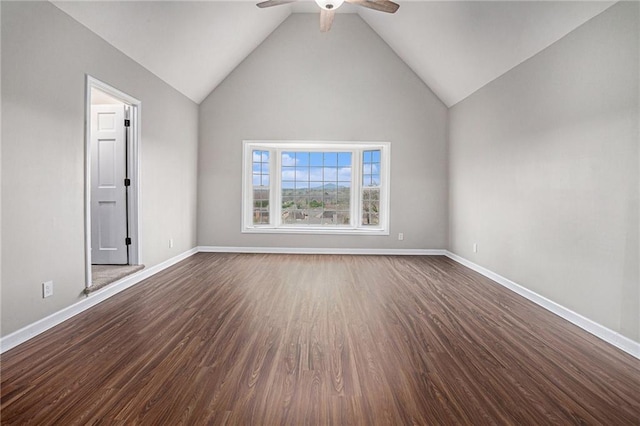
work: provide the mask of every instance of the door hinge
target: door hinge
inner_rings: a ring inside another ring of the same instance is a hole
[[[131,245],[131,239],[130,237],[126,237],[125,240],[125,245]]]
[[[126,127],[130,127],[130,119],[125,119],[124,122],[124,126]]]
[[[127,187],[131,185],[131,181],[130,178],[125,178],[124,181],[124,186]]]

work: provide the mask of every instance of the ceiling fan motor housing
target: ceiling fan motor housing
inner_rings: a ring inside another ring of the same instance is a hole
[[[336,9],[343,4],[344,0],[315,0],[319,7],[326,10],[334,10]]]

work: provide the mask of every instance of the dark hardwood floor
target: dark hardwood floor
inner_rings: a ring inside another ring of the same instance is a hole
[[[213,254],[200,253],[2,355],[1,424],[227,424],[231,425],[468,424],[573,424],[640,425],[640,361],[447,258],[372,256]]]

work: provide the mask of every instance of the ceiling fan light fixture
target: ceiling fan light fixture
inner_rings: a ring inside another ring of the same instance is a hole
[[[319,7],[325,10],[334,10],[341,6],[343,4],[344,0],[315,0]]]

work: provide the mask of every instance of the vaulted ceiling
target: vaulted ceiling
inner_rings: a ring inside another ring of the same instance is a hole
[[[581,1],[410,1],[396,0],[400,5],[398,13],[391,15],[347,4],[337,10],[341,13],[357,13],[431,89],[448,106],[452,106],[496,78],[547,47],[616,2]],[[198,104],[292,13],[320,13],[314,1],[302,1],[265,9],[258,9],[253,1],[53,1],[56,6]],[[338,13],[332,25],[341,25],[341,19]]]

